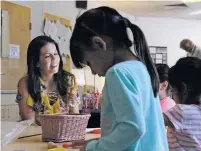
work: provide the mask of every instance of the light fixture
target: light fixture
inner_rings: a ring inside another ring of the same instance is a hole
[[[201,10],[196,10],[198,11],[191,12],[190,15],[200,15],[201,14]]]
[[[185,3],[194,3],[201,2],[201,0],[181,0]]]

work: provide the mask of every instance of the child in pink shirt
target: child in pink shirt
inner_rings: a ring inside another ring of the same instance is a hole
[[[161,108],[163,113],[164,113],[170,109],[175,106],[175,104],[174,100],[173,100],[169,97],[170,93],[170,88],[168,80],[168,73],[169,69],[168,65],[164,64],[156,64],[156,67],[159,75],[160,83],[159,95]]]
[[[177,104],[176,106],[164,113],[165,125],[168,126],[167,134],[169,147],[169,151],[201,151],[201,60],[197,58],[187,57],[188,58],[183,58],[178,61],[175,66],[172,67],[169,72],[168,77],[170,83],[172,88],[172,92],[173,98]]]

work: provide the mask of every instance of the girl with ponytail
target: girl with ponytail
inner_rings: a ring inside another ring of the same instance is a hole
[[[147,43],[144,34],[138,26],[133,24],[127,19],[122,16],[114,9],[107,7],[100,7],[87,11],[77,18],[70,42],[70,51],[74,65],[78,68],[82,68],[85,66],[89,66],[93,74],[97,74],[100,76],[105,76],[105,84],[101,104],[101,124],[102,136],[99,140],[95,140],[79,142],[78,145],[83,144],[84,146],[81,150],[92,151],[168,151],[167,141],[166,137],[164,124],[158,96],[159,83],[160,83],[156,69],[151,59]],[[76,146],[76,142],[72,144]]]

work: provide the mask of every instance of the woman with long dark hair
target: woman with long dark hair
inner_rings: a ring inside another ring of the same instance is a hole
[[[18,93],[16,99],[19,105],[20,116],[22,120],[26,120],[32,118],[39,113],[44,113],[51,114],[65,112],[79,113],[79,106],[78,108],[79,101],[79,97],[77,97],[77,86],[75,78],[72,74],[63,70],[63,64],[60,53],[58,45],[54,40],[49,37],[45,36],[38,36],[31,41],[28,47],[27,58],[27,67],[28,71],[26,76],[20,79],[18,85]]]

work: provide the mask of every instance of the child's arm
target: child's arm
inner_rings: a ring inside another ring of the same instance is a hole
[[[181,116],[183,111],[180,109],[180,105],[176,104],[178,105],[176,105],[172,108],[168,110],[168,111],[163,114],[164,116],[165,125],[169,127],[177,130],[181,129],[182,125],[183,125],[182,120],[182,116]]]
[[[169,128],[174,128],[174,126],[167,116],[164,114],[163,114],[165,125],[166,126],[171,127]]]
[[[144,116],[142,110],[142,101],[138,90],[135,81],[130,81],[127,74],[123,73],[118,70],[112,70],[114,71],[109,71],[109,73],[107,73],[106,80],[106,85],[108,89],[108,93],[110,98],[111,99],[107,101],[110,101],[112,105],[112,108],[115,114],[117,124],[115,129],[108,135],[99,139],[98,141],[91,141],[86,147],[86,151],[121,151],[127,149],[131,145],[136,143],[144,134],[146,130]]]

